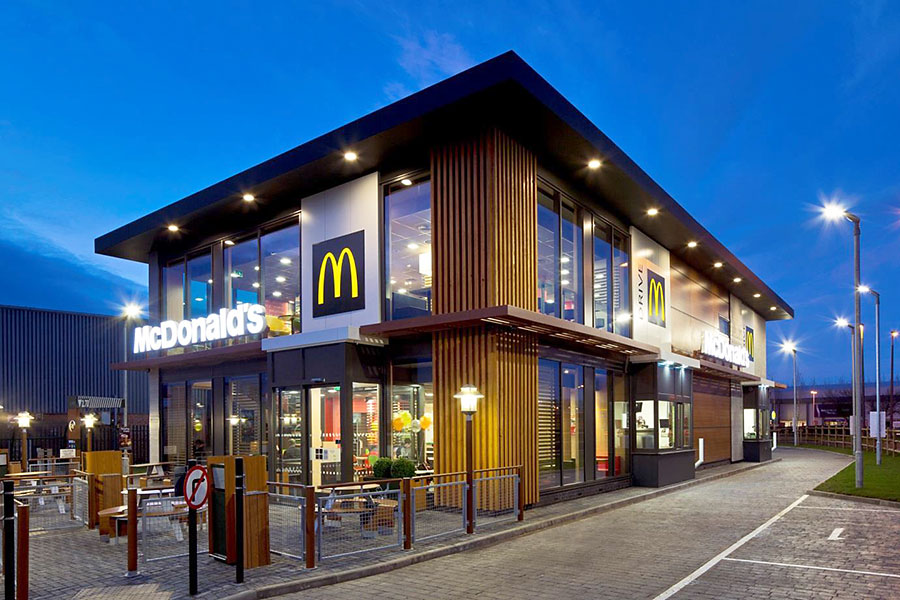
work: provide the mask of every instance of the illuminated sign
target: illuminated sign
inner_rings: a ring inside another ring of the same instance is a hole
[[[743,347],[731,344],[728,337],[720,333],[703,332],[702,337],[701,350],[701,354],[716,358],[740,367],[749,367],[750,359],[747,349]]]
[[[262,333],[266,327],[266,312],[264,306],[257,304],[242,304],[232,309],[222,309],[205,317],[179,321],[169,320],[161,322],[158,326],[144,326],[135,328],[133,350],[135,354],[172,348],[176,346],[186,346],[240,336]]]
[[[313,310],[313,317],[318,317],[358,310],[365,308],[365,231],[353,233],[314,244],[312,248],[313,268],[312,274],[314,295]]]
[[[665,282],[664,278],[648,268],[647,271],[647,282],[648,290],[647,294],[648,302],[648,322],[662,327],[666,327],[666,313]]]
[[[750,362],[755,362],[754,358],[755,340],[754,334],[754,330],[748,326],[745,329],[745,347],[747,350]]]

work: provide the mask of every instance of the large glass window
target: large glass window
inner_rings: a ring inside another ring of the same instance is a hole
[[[630,461],[631,441],[628,403],[624,376],[620,374],[611,374],[612,381],[614,424],[614,450],[615,454],[614,475],[626,474],[630,472]]]
[[[187,274],[188,288],[187,292],[189,311],[189,318],[207,317],[212,311],[212,292],[213,284],[211,258],[211,254],[207,252],[187,260]]]
[[[344,448],[341,432],[341,407],[339,386],[309,388],[309,440],[311,455],[311,484],[315,486],[340,482],[342,478],[342,453]]]
[[[559,218],[556,211],[554,198],[541,190],[538,194],[537,235],[537,255],[538,311],[545,314],[558,316],[559,310],[557,301],[559,297],[558,279],[560,263],[559,250]]]
[[[582,278],[581,274],[583,237],[582,228],[578,222],[578,213],[576,209],[563,202],[561,208],[562,223],[561,229],[560,284],[562,295],[562,318],[569,321],[583,322]]]
[[[608,476],[610,463],[610,429],[608,384],[606,371],[602,369],[594,369],[594,409],[595,453],[596,469],[595,478],[599,479]]]
[[[385,194],[385,267],[387,307],[386,313],[391,320],[430,315],[432,311],[432,260],[430,182],[426,180],[404,180],[388,188]]]
[[[538,362],[538,441],[539,485],[540,489],[561,486],[559,444],[560,432],[559,419],[560,385],[559,377],[560,371],[560,364],[554,361],[541,359]]]
[[[263,234],[260,239],[261,261],[263,280],[264,305],[266,309],[269,336],[285,335],[299,332],[301,320],[300,279],[300,233],[299,222],[289,226]],[[249,251],[246,259],[253,260]]]
[[[675,420],[675,403],[667,401],[659,401],[658,405],[659,415],[659,449],[667,449],[675,447],[675,433],[677,428]]]
[[[227,453],[233,455],[258,455],[262,453],[261,444],[262,421],[259,376],[235,378],[226,380],[226,405],[228,411],[226,417],[226,431]]]
[[[211,423],[212,397],[212,386],[210,380],[190,382],[189,386],[190,394],[190,404],[189,408],[190,418],[189,423],[190,431],[189,435],[190,439],[189,458],[203,460],[212,452]]]
[[[379,419],[380,385],[373,383],[353,383],[352,388],[353,461],[354,479],[358,481],[373,474],[372,467],[379,454]],[[417,428],[421,431],[421,425]]]
[[[593,307],[594,327],[612,332],[612,323],[610,317],[610,305],[609,301],[611,273],[610,264],[612,255],[611,230],[608,224],[598,219],[594,219],[593,230]]]
[[[169,384],[162,386],[162,399],[160,432],[162,451],[163,461],[179,464],[184,464],[186,456],[186,431],[185,427],[186,411],[186,385],[182,384]]]
[[[628,239],[617,232],[614,237],[613,257],[614,279],[612,305],[613,303],[613,312],[614,332],[627,337],[631,337],[631,324],[632,320],[630,292],[630,273]]]
[[[392,457],[396,458],[401,457],[411,459],[420,469],[429,470],[433,468],[434,460],[434,420],[432,362],[397,362],[392,365],[391,414],[391,435]]]
[[[284,389],[279,392],[278,413],[278,421],[276,429],[275,449],[276,455],[276,480],[285,483],[305,483],[303,468],[304,445],[303,440],[303,421],[304,417],[303,406],[303,393],[301,389]]]
[[[584,393],[582,366],[564,364],[562,371],[562,399],[560,424],[561,428],[562,478],[562,485],[584,482]]]
[[[185,274],[183,261],[179,261],[163,268],[163,309],[162,313],[163,320],[172,320],[179,321],[184,319],[185,313],[184,286],[184,278]]]
[[[656,402],[652,400],[635,401],[635,407],[636,449],[652,449],[656,448],[655,437],[656,428],[655,409]]]
[[[226,246],[224,254],[226,287],[226,300],[228,308],[233,308],[246,303],[255,304],[259,303],[259,273],[260,269],[257,237],[253,238],[241,242]]]

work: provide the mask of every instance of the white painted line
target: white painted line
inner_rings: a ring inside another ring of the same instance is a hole
[[[856,508],[834,507],[810,506],[805,505],[796,507],[801,509],[824,510],[850,511],[857,512],[868,512],[891,513],[900,516],[900,510],[892,509],[874,509]]]
[[[672,596],[708,571],[718,563],[778,520],[809,497],[806,493],[790,505],[772,517],[767,521],[720,553],[689,575],[657,596],[654,600],[664,600]]]
[[[722,560],[777,566],[796,568],[800,568],[818,570],[866,575],[894,578],[900,578],[900,574],[884,573],[868,571],[835,568],[806,565],[762,561],[758,560],[731,558],[726,558]]]
[[[846,529],[841,527],[842,528],[835,528],[826,540],[833,541],[838,541],[844,539],[840,537],[841,533]]]

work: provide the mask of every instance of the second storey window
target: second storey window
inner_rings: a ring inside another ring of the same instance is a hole
[[[570,321],[583,322],[582,268],[582,234],[575,205],[563,200],[560,193],[548,189],[540,188],[538,198],[537,232],[538,254],[538,309],[541,313],[559,317]]]
[[[384,198],[385,232],[385,287],[386,300],[385,315],[389,320],[431,315],[432,309],[432,260],[430,180],[405,178],[386,187]]]

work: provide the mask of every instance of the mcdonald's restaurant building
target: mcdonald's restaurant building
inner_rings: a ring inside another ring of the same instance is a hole
[[[266,455],[272,480],[318,484],[359,479],[370,475],[375,456],[407,457],[423,472],[452,472],[464,469],[464,419],[454,395],[464,383],[475,385],[484,396],[475,415],[475,467],[523,465],[526,503],[548,502],[631,485],[658,486],[694,477],[703,439],[702,465],[769,458],[765,323],[792,317],[792,309],[573,106],[514,53],[507,53],[397,102],[97,238],[96,252],[149,264],[149,320],[133,330],[133,357],[112,367],[150,373],[151,459],[178,461],[225,453]]]

